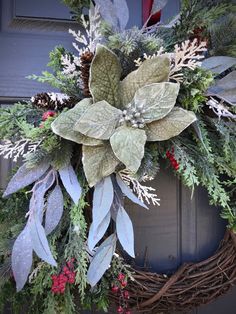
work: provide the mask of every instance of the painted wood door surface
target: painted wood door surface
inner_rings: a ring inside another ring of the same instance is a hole
[[[179,181],[174,177],[170,170],[165,169],[165,165],[161,165],[162,169],[153,183],[161,200],[161,207],[151,207],[148,212],[129,203],[129,212],[133,220],[135,228],[136,260],[140,266],[144,264],[154,270],[166,273],[175,270],[181,263],[191,261],[198,261],[207,257],[214,252],[225,231],[225,222],[219,218],[219,209],[209,206],[206,192],[200,188],[196,190],[192,198],[189,190],[183,187]],[[67,32],[68,28],[78,27],[71,21],[70,12],[59,0],[0,0],[0,105],[8,105],[17,100],[26,99],[38,92],[51,90],[49,87],[24,78],[33,73],[38,74],[45,69],[48,61],[48,53],[57,45],[62,45],[72,51],[72,38]],[[236,314],[236,288],[226,296],[207,306],[194,310],[191,314]],[[142,13],[141,0],[128,0],[131,14],[129,26],[141,24]],[[4,188],[9,172],[12,167],[12,163],[1,158],[0,165],[0,189]],[[179,11],[179,0],[170,0],[161,17],[165,19]]]

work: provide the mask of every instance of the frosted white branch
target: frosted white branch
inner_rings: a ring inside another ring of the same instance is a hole
[[[17,161],[19,157],[23,157],[24,158],[30,153],[35,152],[40,143],[39,141],[37,142],[31,142],[31,140],[27,139],[23,139],[19,140],[14,143],[8,140],[2,142],[4,143],[0,144],[0,155],[4,155],[3,156],[4,159],[8,159],[11,158],[15,162]]]
[[[143,203],[146,202],[149,204],[152,203],[153,205],[157,205],[160,206],[160,199],[158,198],[156,193],[152,193],[157,190],[154,189],[154,188],[147,186],[143,185],[135,178],[132,175],[127,169],[120,171],[119,174],[124,182],[136,193],[138,197]]]
[[[179,45],[181,46],[175,45],[175,50],[173,55],[171,69],[169,78],[178,82],[181,82],[183,78],[183,73],[182,75],[181,71],[183,68],[188,68],[192,70],[194,70],[196,67],[201,65],[200,59],[204,58],[203,52],[207,51],[206,46],[206,42],[197,43],[199,41],[195,38],[193,41],[187,40]]]
[[[135,60],[134,61],[135,64],[138,68],[143,62],[143,61],[156,58],[156,57],[164,55],[168,56],[171,54],[164,52],[164,47],[160,47],[160,49],[155,53],[151,55],[146,55],[148,54],[144,53],[143,58],[139,58]]]
[[[219,118],[220,119],[221,117],[225,117],[229,118],[236,119],[236,115],[230,112],[226,106],[221,102],[218,101],[212,97],[210,97],[210,98],[206,103],[206,104]]]
[[[73,61],[71,60],[71,56],[67,55],[61,57],[61,61],[63,66],[63,70],[62,73],[66,75],[70,78],[75,78],[73,77],[79,76],[80,72],[76,69],[79,67],[80,67],[80,62],[79,58],[75,56],[73,57]]]

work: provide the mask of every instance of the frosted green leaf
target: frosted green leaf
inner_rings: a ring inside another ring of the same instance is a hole
[[[79,119],[84,112],[92,105],[92,99],[90,98],[86,98],[82,100],[73,108],[59,115],[57,119],[54,120],[51,126],[52,129],[54,133],[65,139],[70,140],[79,144],[90,145],[92,146],[101,144],[101,141],[94,139],[88,137],[80,133],[73,130],[73,128],[75,124]]]
[[[147,137],[147,141],[160,141],[167,140],[173,137],[178,135],[192,123],[197,120],[196,116],[195,115],[192,111],[188,111],[181,108],[176,107],[165,117],[162,119],[151,123],[146,125],[147,129],[146,130]]]
[[[105,101],[101,101],[94,104],[85,112],[74,126],[74,130],[83,134],[87,136],[95,138],[104,140],[109,139],[114,132],[116,126],[121,115],[122,115],[122,111],[110,105]]]
[[[152,59],[145,60],[140,67],[136,70],[130,73],[121,83],[121,88],[122,104],[125,105],[132,101],[136,91],[140,88],[146,85],[168,81],[170,68],[170,62],[168,57],[164,56],[160,56]]]
[[[117,159],[112,151],[110,144],[105,142],[103,145],[93,147],[87,146],[83,146],[83,156],[82,161],[85,174],[90,187],[92,187],[101,180],[105,177],[108,176],[114,172],[116,168],[120,161]]]
[[[90,91],[93,97],[94,103],[102,100],[106,100],[110,104],[116,107],[120,107],[120,98],[119,94],[120,88],[120,84],[121,68],[120,63],[116,55],[112,51],[105,47],[101,45],[97,45],[96,52],[95,56],[92,62],[90,70],[90,84],[89,82]]]
[[[145,111],[142,115],[146,123],[161,119],[165,117],[172,109],[174,107],[179,90],[179,84],[175,83],[163,82],[165,83],[157,83],[145,86],[139,89],[135,94],[134,101],[136,108],[137,108],[141,105]]]
[[[144,130],[134,128],[125,126],[120,126],[122,127],[117,128],[115,133],[111,136],[110,141],[113,151],[117,158],[130,170],[135,173],[138,169],[140,167],[141,161],[144,155],[144,147],[146,140],[146,135]]]

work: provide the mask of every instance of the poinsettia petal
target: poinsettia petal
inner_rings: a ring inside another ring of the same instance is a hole
[[[61,113],[53,122],[51,125],[53,132],[63,138],[70,140],[79,144],[90,145],[98,145],[102,142],[96,139],[90,138],[78,132],[74,131],[74,126],[78,120],[85,111],[89,109],[92,104],[92,100],[91,98],[87,98],[82,100],[74,107],[66,112]]]
[[[83,134],[90,137],[104,140],[109,139],[114,132],[116,126],[118,122],[119,118],[122,114],[122,111],[112,106],[105,101],[101,101],[94,104],[85,112],[74,126],[74,130]]]
[[[117,128],[114,134],[111,136],[110,141],[112,149],[117,158],[130,170],[135,173],[138,169],[140,167],[141,161],[144,155],[144,147],[146,140],[146,135],[144,130],[139,129],[125,126],[120,126],[122,127]]]
[[[157,83],[148,85],[141,88],[135,93],[134,102],[137,110],[142,105],[143,111],[142,117],[146,123],[161,119],[165,117],[172,109],[175,105],[179,90],[179,84],[175,83],[163,82],[165,83]]]
[[[119,61],[116,55],[109,49],[102,45],[98,44],[96,48],[96,53],[91,65],[90,72],[90,80],[89,85],[90,91],[93,97],[94,103],[105,100],[110,104],[114,106],[119,107],[120,103],[120,86],[121,66]]]
[[[162,119],[151,123],[146,126],[147,141],[160,141],[167,140],[173,137],[178,135],[191,124],[195,121],[197,120],[196,116],[192,111],[188,111],[178,107],[176,107],[165,117]]]

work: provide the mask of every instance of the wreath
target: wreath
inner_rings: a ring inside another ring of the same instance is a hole
[[[61,93],[39,93],[29,100],[1,109],[0,132],[3,141],[0,147],[0,154],[16,162],[20,158],[24,162],[15,172],[8,184],[1,200],[1,306],[11,302],[15,313],[25,304],[25,312],[37,309],[37,313],[74,313],[79,308],[91,308],[95,303],[99,309],[108,310],[109,301],[118,303],[117,312],[129,314],[133,310],[151,313],[185,310],[211,301],[228,290],[236,281],[235,261],[236,257],[235,236],[236,224],[235,199],[236,155],[235,64],[234,38],[235,18],[232,13],[236,6],[227,2],[215,5],[213,1],[183,1],[180,15],[167,24],[159,23],[149,27],[147,23],[140,29],[136,27],[126,29],[129,17],[129,11],[125,0],[95,0],[95,5],[91,2],[88,16],[80,15],[82,7],[89,1],[67,1],[83,29],[69,31],[74,37],[74,54],[59,46],[51,52],[49,65],[53,71],[29,77],[61,89]],[[124,207],[124,197],[147,210],[149,204],[161,206],[161,202],[156,191],[147,184],[158,174],[161,160],[173,169],[173,173],[194,192],[194,186],[201,185],[207,189],[210,203],[222,208],[221,216],[228,220],[228,230],[216,253],[206,260],[195,264],[185,264],[170,277],[129,265],[122,256],[124,250],[131,258],[135,258],[134,235],[132,222]],[[150,17],[161,9],[165,2],[154,1]],[[226,31],[230,35],[222,42],[220,35]],[[118,240],[122,249],[116,249]]]

